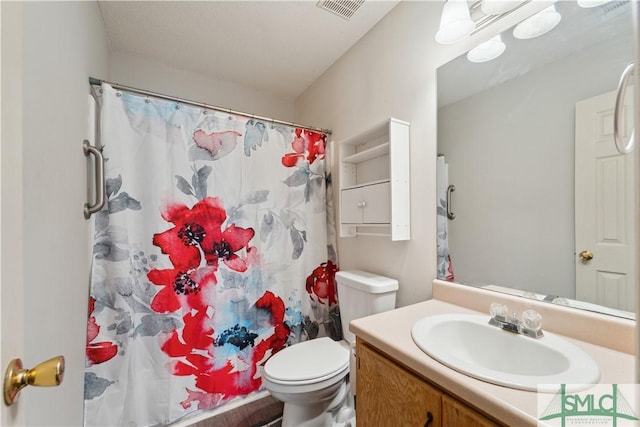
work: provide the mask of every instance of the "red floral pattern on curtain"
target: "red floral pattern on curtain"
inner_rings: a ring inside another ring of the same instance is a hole
[[[87,333],[85,384],[85,425],[166,425],[197,410],[210,409],[262,389],[262,367],[272,355],[290,345],[325,334],[337,340],[342,338],[334,276],[336,271],[334,232],[326,215],[333,210],[328,192],[331,179],[325,158],[326,135],[224,113],[205,111],[180,104],[118,91],[106,84],[102,85],[101,138],[106,159],[106,208],[93,216],[94,247]],[[105,403],[119,411],[104,411]]]
[[[86,358],[88,366],[105,362],[113,358],[117,353],[117,345],[108,341],[94,342],[100,332],[100,327],[96,321],[96,317],[91,315],[93,314],[95,307],[95,299],[90,296],[89,303],[89,317],[87,331]]]

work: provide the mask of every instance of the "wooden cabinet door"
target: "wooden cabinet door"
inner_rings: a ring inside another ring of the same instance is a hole
[[[392,362],[366,345],[358,341],[357,350],[358,365],[356,379],[357,392],[356,397],[356,418],[358,427],[379,427],[416,426],[443,427],[441,416],[441,392],[428,384],[407,370]],[[427,424],[429,417],[431,422]]]
[[[443,426],[446,427],[450,426],[463,427],[494,427],[499,425],[476,411],[455,399],[447,395],[442,395],[442,410]]]

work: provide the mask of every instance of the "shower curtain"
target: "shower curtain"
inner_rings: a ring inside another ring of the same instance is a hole
[[[321,335],[342,338],[334,274],[337,270],[330,174],[324,134],[115,90],[104,83],[99,94],[101,143],[106,161],[106,207],[94,216],[93,259],[87,335],[85,383],[85,425],[163,425],[196,411],[217,407],[262,389],[261,373],[266,359],[286,346]]]
[[[448,180],[448,166],[443,155],[437,156],[437,195],[438,199],[437,212],[437,278],[443,280],[454,281],[454,274],[449,251],[448,236],[447,198]]]

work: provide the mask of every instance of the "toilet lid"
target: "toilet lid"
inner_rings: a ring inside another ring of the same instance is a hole
[[[282,381],[305,381],[328,376],[333,373],[337,373],[349,366],[349,351],[330,338],[324,337],[299,343],[286,348],[269,359],[265,365],[264,373],[272,379]]]

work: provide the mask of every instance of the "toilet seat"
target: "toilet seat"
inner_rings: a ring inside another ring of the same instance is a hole
[[[393,309],[395,305],[395,294],[398,288],[398,281],[360,271],[342,272],[334,274],[342,306],[341,315],[344,340],[339,343],[328,338],[320,338],[296,344],[277,352],[263,364],[262,383],[272,397],[284,403],[282,421],[282,425],[293,426],[356,426],[354,395],[349,390],[355,391],[354,385],[356,373],[354,347],[355,337],[348,329],[349,322],[358,318]],[[350,374],[350,361],[354,366]]]
[[[324,337],[296,344],[286,348],[277,353],[268,360],[264,368],[264,378],[269,382],[293,387],[316,384],[332,379],[339,382],[349,371],[349,351],[337,342],[328,337]]]

